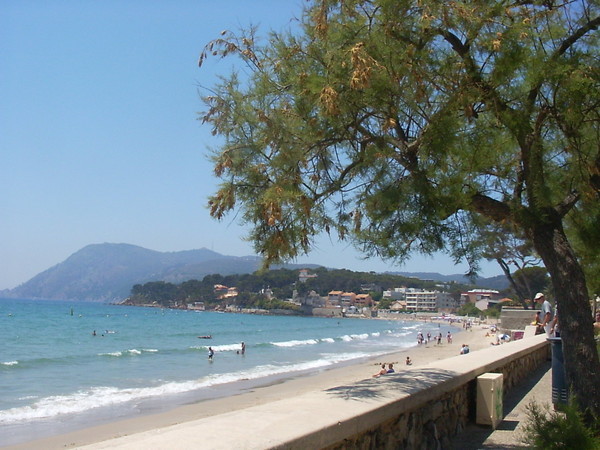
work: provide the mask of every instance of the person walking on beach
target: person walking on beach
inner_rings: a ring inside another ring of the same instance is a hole
[[[209,361],[212,361],[214,354],[214,350],[209,345],[208,352],[208,357]]]
[[[448,344],[451,344],[452,342],[452,335],[450,331],[448,331],[447,336],[447,340]]]

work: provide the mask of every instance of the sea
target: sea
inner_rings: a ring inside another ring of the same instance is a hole
[[[0,446],[15,444],[140,415],[161,412],[183,405],[217,397],[233,395],[244,390],[405,349],[417,345],[417,332],[438,332],[438,324],[398,320],[257,315],[126,306],[83,302],[0,299]],[[209,345],[214,351],[214,358],[208,359]],[[241,342],[245,342],[245,353],[241,352]]]

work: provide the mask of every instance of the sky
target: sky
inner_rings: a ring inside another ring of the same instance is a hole
[[[207,156],[219,142],[197,118],[203,107],[200,88],[215,85],[218,75],[231,72],[233,61],[211,59],[199,69],[197,62],[203,47],[224,30],[237,30],[251,24],[259,26],[259,35],[294,26],[294,17],[299,17],[304,0],[197,0],[193,1],[123,0],[0,0],[0,289],[13,288],[62,261],[86,245],[100,243],[126,243],[164,252],[206,248],[225,255],[245,256],[254,254],[252,244],[243,239],[247,232],[232,215],[219,222],[211,218],[206,207],[208,196],[215,192],[218,184]],[[426,257],[416,255],[402,266],[376,259],[366,260],[348,244],[320,237],[314,252],[293,262],[362,271],[438,272],[444,274],[464,273],[468,267],[444,256]],[[484,263],[481,275],[490,277],[501,273],[499,266]]]

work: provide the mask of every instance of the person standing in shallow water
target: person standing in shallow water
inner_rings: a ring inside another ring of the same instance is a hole
[[[212,347],[209,346],[208,351],[208,358],[211,362],[212,360],[214,355],[214,351],[213,351]]]
[[[244,342],[241,342],[241,353],[242,355],[246,353],[245,352],[246,346]]]

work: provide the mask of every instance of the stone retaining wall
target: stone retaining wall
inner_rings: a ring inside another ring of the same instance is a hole
[[[507,332],[511,330],[522,330],[533,321],[537,310],[532,310],[514,309],[502,308],[499,327],[503,330]]]
[[[522,381],[549,358],[549,346],[543,338],[536,337],[502,346],[504,351],[498,353],[499,359],[484,358],[481,364],[465,371],[432,387],[426,387],[401,398],[393,403],[396,413],[388,419],[374,426],[348,436],[334,444],[323,447],[329,449],[396,449],[400,448],[421,449],[442,449],[451,447],[450,439],[460,433],[468,423],[475,421],[476,395],[476,377],[486,372],[503,373],[504,394]],[[302,448],[302,442],[295,442],[279,448]],[[514,353],[505,351],[513,344],[518,344]],[[479,352],[487,352],[492,356],[494,348]],[[365,413],[364,422],[370,422]],[[314,436],[308,439],[314,442]],[[531,346],[523,345],[530,342]]]

